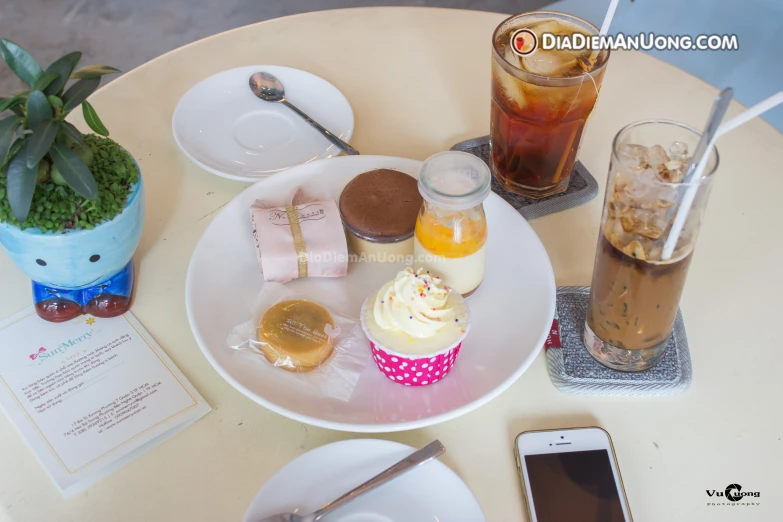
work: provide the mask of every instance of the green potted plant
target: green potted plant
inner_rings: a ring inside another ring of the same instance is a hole
[[[140,239],[144,215],[144,197],[139,167],[129,153],[108,137],[108,131],[87,99],[98,87],[104,75],[120,72],[110,66],[88,66],[76,70],[82,53],[72,51],[43,69],[27,51],[9,40],[0,39],[0,54],[8,68],[26,84],[27,88],[0,100],[0,243],[16,266],[32,279],[35,305],[39,316],[51,321],[65,321],[84,313],[100,317],[111,317],[125,312],[130,306],[134,275],[132,257]],[[86,124],[96,133],[84,135],[65,118],[80,105]]]

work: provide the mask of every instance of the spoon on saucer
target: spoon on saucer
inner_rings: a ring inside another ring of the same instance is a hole
[[[359,155],[359,151],[354,148],[333,134],[294,105],[286,100],[284,88],[280,80],[270,73],[261,71],[252,74],[249,80],[249,85],[253,93],[259,98],[266,101],[282,103],[299,115],[308,123],[317,130],[332,143],[349,155]]]
[[[400,461],[371,479],[311,514],[305,515],[286,513],[266,517],[258,522],[316,522],[329,513],[339,508],[363,494],[368,492],[433,459],[437,458],[445,452],[445,448],[440,442],[436,440]]]

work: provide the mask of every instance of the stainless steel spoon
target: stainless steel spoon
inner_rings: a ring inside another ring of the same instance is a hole
[[[329,513],[341,507],[362,495],[439,456],[445,452],[445,448],[440,442],[436,440],[402,460],[356,488],[311,514],[307,515],[302,515],[290,513],[279,514],[264,518],[258,522],[316,522]]]
[[[270,73],[261,71],[252,74],[249,80],[249,85],[253,93],[259,98],[266,101],[282,103],[292,110],[318,131],[332,143],[349,155],[359,155],[359,151],[354,148],[333,134],[294,105],[286,100],[284,88],[280,80]]]

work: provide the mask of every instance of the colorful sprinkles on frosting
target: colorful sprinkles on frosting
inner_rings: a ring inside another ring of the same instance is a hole
[[[384,299],[375,302],[383,304],[394,301],[391,293],[399,291],[396,297],[402,296],[402,304],[391,305],[383,309],[383,313],[394,313],[395,325],[390,325],[392,329],[399,330],[407,334],[400,341],[406,340],[409,345],[419,342],[419,338],[413,336],[430,332],[427,328],[418,328],[415,323],[420,320],[432,330],[439,331],[444,326],[451,336],[459,332],[464,336],[467,331],[468,324],[467,315],[463,316],[454,309],[448,294],[452,289],[442,284],[441,278],[425,274],[423,268],[416,271],[409,267],[397,275],[404,283],[404,287],[395,287],[396,281],[390,287],[386,287]],[[375,345],[372,337],[370,342],[374,358],[382,373],[395,382],[409,386],[422,386],[438,382],[450,372],[461,346],[461,340],[447,352],[432,356],[418,357],[414,355],[407,357],[386,352],[382,347]],[[409,323],[400,320],[405,312],[409,313]],[[417,304],[411,305],[404,303],[405,295]],[[453,320],[455,324],[453,328],[447,326]],[[416,301],[416,297],[423,301]],[[429,309],[433,312],[430,316]]]
[[[392,310],[397,310],[397,305],[393,305],[393,297],[400,297],[404,300],[406,294],[414,305],[404,305],[397,311],[409,312],[409,323],[397,325],[396,329],[408,330],[417,326],[408,326],[420,321],[431,325],[438,324],[435,328],[440,328],[451,321],[456,315],[440,309],[440,302],[443,301],[443,305],[447,307],[448,294],[451,290],[441,283],[441,278],[430,275],[430,272],[422,269],[417,270],[407,267],[404,272],[399,272],[398,277],[413,277],[407,280],[405,292],[394,296],[390,294],[398,289],[394,288],[388,290],[385,296],[377,302],[385,306],[387,300]],[[437,307],[428,302],[432,296],[436,296]],[[419,308],[419,304],[423,304],[425,307]],[[459,332],[459,325],[454,329]],[[454,321],[460,323],[459,318]],[[420,299],[417,304],[416,297]],[[433,311],[431,315],[428,310]]]

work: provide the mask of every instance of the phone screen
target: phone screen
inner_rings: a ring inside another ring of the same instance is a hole
[[[624,522],[625,520],[617,487],[612,470],[609,453],[603,449],[596,450],[528,455],[524,456],[537,522]]]

